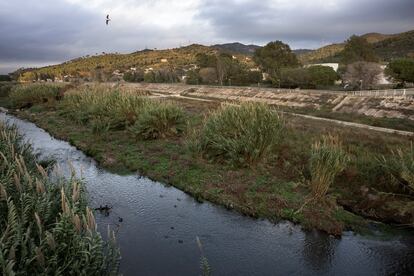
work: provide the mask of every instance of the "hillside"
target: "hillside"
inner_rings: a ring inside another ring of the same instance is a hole
[[[414,57],[414,31],[410,31],[398,34],[388,34],[370,33],[362,35],[368,42],[372,44],[376,54],[382,61],[388,61],[394,58],[409,57]],[[338,44],[333,44],[322,47],[312,52],[301,54],[298,55],[300,61],[305,64],[321,62],[339,62],[341,57],[341,53],[346,43],[340,43]]]
[[[26,70],[34,72],[38,75],[55,76],[61,77],[68,75],[84,78],[89,77],[99,70],[105,73],[111,73],[116,70],[124,71],[134,67],[144,69],[149,68],[158,69],[162,68],[175,69],[184,69],[195,63],[197,54],[213,54],[219,51],[215,48],[195,44],[188,46],[179,48],[163,50],[143,50],[128,54],[106,54],[91,56],[87,56],[79,58],[57,65],[50,66],[37,69]],[[234,55],[243,62],[248,62],[246,55],[238,54]]]
[[[400,34],[381,41],[374,44],[374,50],[378,56],[385,60],[390,60],[395,58],[404,57],[414,57],[414,31],[404,33]]]
[[[302,64],[306,64],[310,63],[319,62],[334,56],[343,50],[345,45],[344,43],[341,43],[337,44],[333,44],[325,46],[311,52],[297,55],[299,59]]]
[[[237,42],[234,43],[220,44],[213,45],[212,47],[222,51],[227,52],[234,54],[253,55],[256,49],[261,48],[261,46],[255,45],[247,45]]]

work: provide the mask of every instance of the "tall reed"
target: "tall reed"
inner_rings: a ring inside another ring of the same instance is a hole
[[[178,136],[182,134],[185,129],[186,125],[185,115],[183,109],[174,104],[169,102],[164,102],[152,100],[145,105],[138,119],[130,129],[137,137],[147,140],[171,137]]]
[[[124,129],[128,126],[133,125],[137,119],[148,99],[142,97],[143,94],[135,92],[123,91],[102,86],[95,86],[91,87],[83,87],[66,92],[61,106],[62,114],[70,117],[80,123],[85,124],[96,117],[105,118],[110,122],[110,128],[117,129]]]
[[[311,148],[311,153],[309,165],[311,177],[310,186],[312,194],[314,199],[322,199],[327,193],[333,183],[336,176],[344,170],[349,160],[347,153],[343,149],[342,143],[338,136],[328,135],[324,135],[321,140],[314,143]]]
[[[383,156],[380,160],[382,165],[393,177],[403,188],[404,192],[408,192],[414,194],[414,149],[412,144],[410,148],[411,149],[404,151],[402,149],[398,149],[392,152],[391,157],[387,158]]]
[[[51,181],[43,168],[37,164],[29,146],[22,142],[22,138],[13,127],[9,127],[0,122],[0,271],[4,275],[117,275],[119,260],[119,253],[114,243],[114,237],[111,232],[108,242],[104,242],[96,229],[96,225],[92,211],[88,208],[85,195],[85,188],[82,182],[76,179],[65,180],[62,178]]]
[[[19,85],[12,88],[9,94],[9,97],[14,108],[21,108],[30,107],[33,105],[41,103],[46,103],[51,105],[55,104],[56,100],[60,97],[60,86],[56,85],[42,84],[33,84],[29,85]]]
[[[241,106],[225,105],[207,117],[205,121],[199,137],[199,147],[206,157],[217,160],[220,160],[242,166],[251,166],[256,164],[270,155],[272,151],[281,141],[281,135],[284,128],[284,122],[279,114],[266,105],[258,103],[242,103]]]

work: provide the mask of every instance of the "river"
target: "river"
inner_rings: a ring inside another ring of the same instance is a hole
[[[68,143],[54,138],[45,131],[33,124],[0,112],[0,119],[16,125],[19,131],[32,146],[41,159],[55,159],[63,175],[70,176],[70,166],[84,179],[87,187],[90,207],[109,205],[113,207],[109,214],[96,213],[96,219],[100,230],[105,237],[108,224],[117,231],[117,241],[121,251],[121,272],[125,275],[200,275],[200,250],[197,245],[196,236],[201,240],[204,254],[207,258],[214,275],[409,275],[414,273],[414,236],[409,234],[399,234],[385,240],[380,236],[363,237],[350,232],[344,232],[342,238],[338,239],[317,231],[302,231],[301,228],[288,222],[272,223],[266,220],[254,219],[209,203],[199,203],[189,196],[179,190],[138,175],[123,176],[108,172],[98,166],[96,162]]]

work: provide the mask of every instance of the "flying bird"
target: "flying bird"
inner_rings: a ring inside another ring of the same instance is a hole
[[[106,17],[106,25],[107,25],[110,23],[108,22],[112,20],[109,18],[109,13]]]

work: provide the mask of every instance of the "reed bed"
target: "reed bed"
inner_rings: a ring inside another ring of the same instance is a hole
[[[52,105],[61,97],[60,92],[61,87],[57,85],[37,84],[33,84],[29,85],[18,85],[12,88],[9,94],[10,99],[13,107],[18,108],[25,108],[30,107],[36,104],[42,103],[46,103]]]
[[[320,200],[324,198],[334,181],[336,176],[344,170],[349,160],[347,153],[343,149],[342,143],[338,136],[328,135],[324,135],[321,140],[314,143],[311,148],[311,154],[309,164],[311,177],[310,188],[314,199]]]
[[[412,144],[410,148],[411,149],[403,151],[402,149],[398,149],[392,152],[391,156],[387,158],[383,156],[380,160],[382,167],[386,169],[402,188],[403,192],[409,193],[414,195],[414,149]]]
[[[131,125],[133,125],[149,100],[140,93],[120,90],[101,86],[95,86],[91,87],[84,87],[68,91],[66,93],[61,105],[62,109],[62,114],[69,117],[82,124],[86,124],[92,121],[106,121],[110,129],[124,129]]]
[[[76,179],[65,180],[61,178],[50,180],[44,168],[37,164],[29,146],[22,142],[22,138],[13,127],[0,123],[0,271],[4,275],[117,275],[119,260],[119,252],[115,246],[113,233],[110,233],[108,242],[104,242],[97,230],[95,220],[92,212],[87,206],[85,194],[85,188],[82,182]]]
[[[241,106],[225,105],[215,111],[206,118],[202,129],[199,135],[199,149],[207,158],[224,161],[239,166],[252,166],[270,156],[271,152],[281,143],[282,131],[284,128],[284,122],[280,115],[273,110],[268,105],[257,103],[242,103]]]

